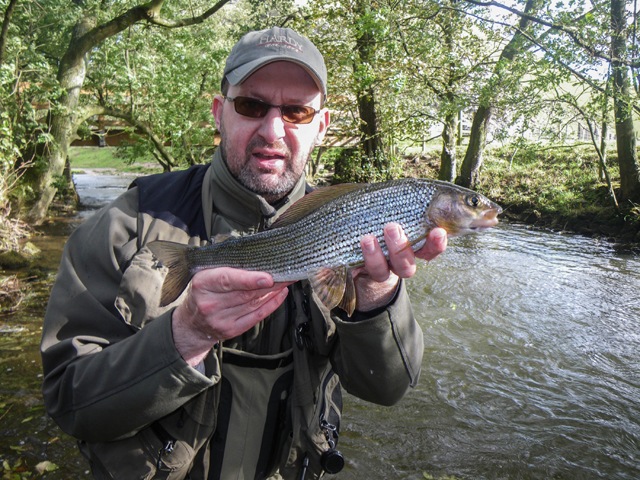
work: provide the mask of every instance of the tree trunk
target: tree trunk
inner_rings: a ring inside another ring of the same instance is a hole
[[[487,132],[492,113],[493,98],[501,92],[491,90],[481,102],[475,113],[470,133],[469,144],[461,168],[461,172],[456,180],[457,184],[470,188],[475,188],[482,164]],[[518,27],[509,42],[502,51],[493,74],[494,80],[493,85],[501,85],[500,78],[508,70],[508,66],[524,49],[525,37],[524,33],[531,24],[531,20],[525,16],[521,16]],[[525,14],[530,13],[536,5],[536,0],[527,0],[524,10]]]
[[[608,125],[606,119],[603,119],[601,125],[600,148],[602,158],[602,162],[599,165],[599,180],[603,181],[606,180],[605,171],[607,160],[607,147]]]
[[[76,133],[75,113],[78,105],[81,90],[86,74],[86,56],[82,55],[66,55],[60,65],[58,73],[58,80],[64,92],[65,92],[56,107],[56,112],[52,114],[50,128],[54,142],[49,146],[48,168],[40,178],[38,188],[40,195],[26,217],[34,224],[40,224],[46,216],[49,207],[55,196],[57,189],[54,183],[57,177],[63,177],[70,145]],[[68,52],[73,51],[78,40],[95,25],[95,19],[83,16],[74,29]]]
[[[50,147],[47,161],[48,165],[40,180],[40,196],[27,216],[34,225],[42,222],[56,193],[56,189],[52,182],[63,173],[69,147],[80,123],[78,109],[80,94],[86,74],[86,66],[85,57],[99,44],[138,22],[144,22],[169,28],[179,28],[202,23],[231,0],[220,0],[200,15],[174,20],[165,19],[160,14],[164,0],[152,0],[147,3],[133,7],[102,25],[94,26],[95,18],[88,16],[79,21],[74,30],[69,46],[60,62],[58,73],[58,80],[64,93],[52,114],[51,131],[54,141]]]
[[[6,44],[8,36],[9,27],[14,10],[18,0],[10,0],[5,10],[2,25],[0,32],[0,65],[4,64],[4,57],[6,48]]]
[[[479,178],[479,174],[483,159],[483,154],[486,140],[487,130],[491,120],[492,110],[492,106],[480,106],[474,115],[469,142],[461,168],[460,174],[456,179],[456,183],[467,188],[474,188]]]
[[[630,97],[629,67],[625,66],[620,59],[626,58],[626,40],[627,36],[626,19],[626,2],[622,0],[611,0],[612,49],[612,63],[616,140],[621,187],[621,198],[636,202],[640,201],[640,170],[638,166],[635,132]]]
[[[383,154],[384,147],[379,129],[379,121],[376,108],[375,93],[372,85],[364,85],[358,91],[357,98],[360,121],[361,145],[364,155],[362,166],[366,172],[369,166],[365,164],[373,161],[374,170],[378,173],[388,171],[389,165]],[[356,39],[356,46],[359,63],[368,69],[373,68],[376,48],[376,38],[364,27]],[[370,7],[369,3],[359,0],[356,4],[356,10],[359,17],[364,19]]]
[[[454,181],[457,171],[456,147],[457,139],[458,116],[459,112],[456,106],[456,97],[454,91],[455,89],[456,63],[451,61],[448,65],[447,72],[448,77],[446,90],[444,94],[445,116],[442,137],[442,147],[439,176],[438,179],[451,182]],[[453,35],[459,15],[454,8],[446,14],[443,30],[444,40],[449,58],[454,58],[455,41]],[[456,3],[455,0],[451,2],[452,6]]]
[[[361,145],[367,161],[373,160],[375,168],[379,171],[385,166],[379,164],[378,160],[381,155],[383,146],[378,127],[378,121],[373,90],[368,88],[368,91],[359,94],[358,99],[358,106],[360,121]]]
[[[456,144],[458,123],[457,111],[446,115],[442,135],[443,146],[441,154],[440,169],[438,179],[446,181],[453,182],[455,178],[457,171]]]

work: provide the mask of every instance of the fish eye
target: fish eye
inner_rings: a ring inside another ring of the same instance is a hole
[[[481,202],[480,203],[480,199],[478,195],[472,194],[473,195],[468,195],[466,199],[466,203],[470,206],[475,208],[479,206]]]

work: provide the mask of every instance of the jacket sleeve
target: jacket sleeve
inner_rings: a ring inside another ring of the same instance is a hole
[[[368,401],[383,405],[391,405],[399,401],[405,394],[409,388],[416,385],[419,377],[424,349],[424,342],[422,330],[415,319],[405,286],[403,281],[395,297],[389,306],[371,317],[348,322],[336,315],[332,315],[336,326],[337,339],[333,349],[332,360],[334,368],[339,375],[342,384],[349,393]]]
[[[137,195],[134,188],[84,222],[70,237],[64,250],[57,278],[52,290],[44,321],[41,351],[44,372],[43,393],[47,411],[66,433],[87,441],[108,441],[132,435],[150,423],[176,410],[189,400],[214,384],[219,378],[216,371],[206,377],[189,367],[176,350],[172,338],[170,310],[163,313],[138,331],[124,320],[113,304],[128,261],[137,250],[136,228],[137,222]]]

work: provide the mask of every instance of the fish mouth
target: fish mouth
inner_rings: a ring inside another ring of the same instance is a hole
[[[498,216],[502,212],[502,208],[498,206],[494,208],[483,211],[478,218],[472,220],[467,224],[466,229],[473,232],[480,232],[493,227],[499,223]]]

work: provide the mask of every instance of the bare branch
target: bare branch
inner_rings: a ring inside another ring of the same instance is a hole
[[[583,49],[591,56],[595,58],[599,58],[610,62],[614,60],[612,56],[605,52],[600,51],[595,47],[584,42],[580,36],[579,29],[562,24],[557,24],[543,19],[534,15],[529,14],[503,4],[497,1],[463,0],[469,3],[479,6],[493,7],[500,8],[523,18],[544,26],[548,27],[550,31],[555,31],[563,33],[569,36],[579,47]],[[640,67],[640,62],[636,61],[625,61],[621,59],[616,59],[620,62],[629,66]]]

